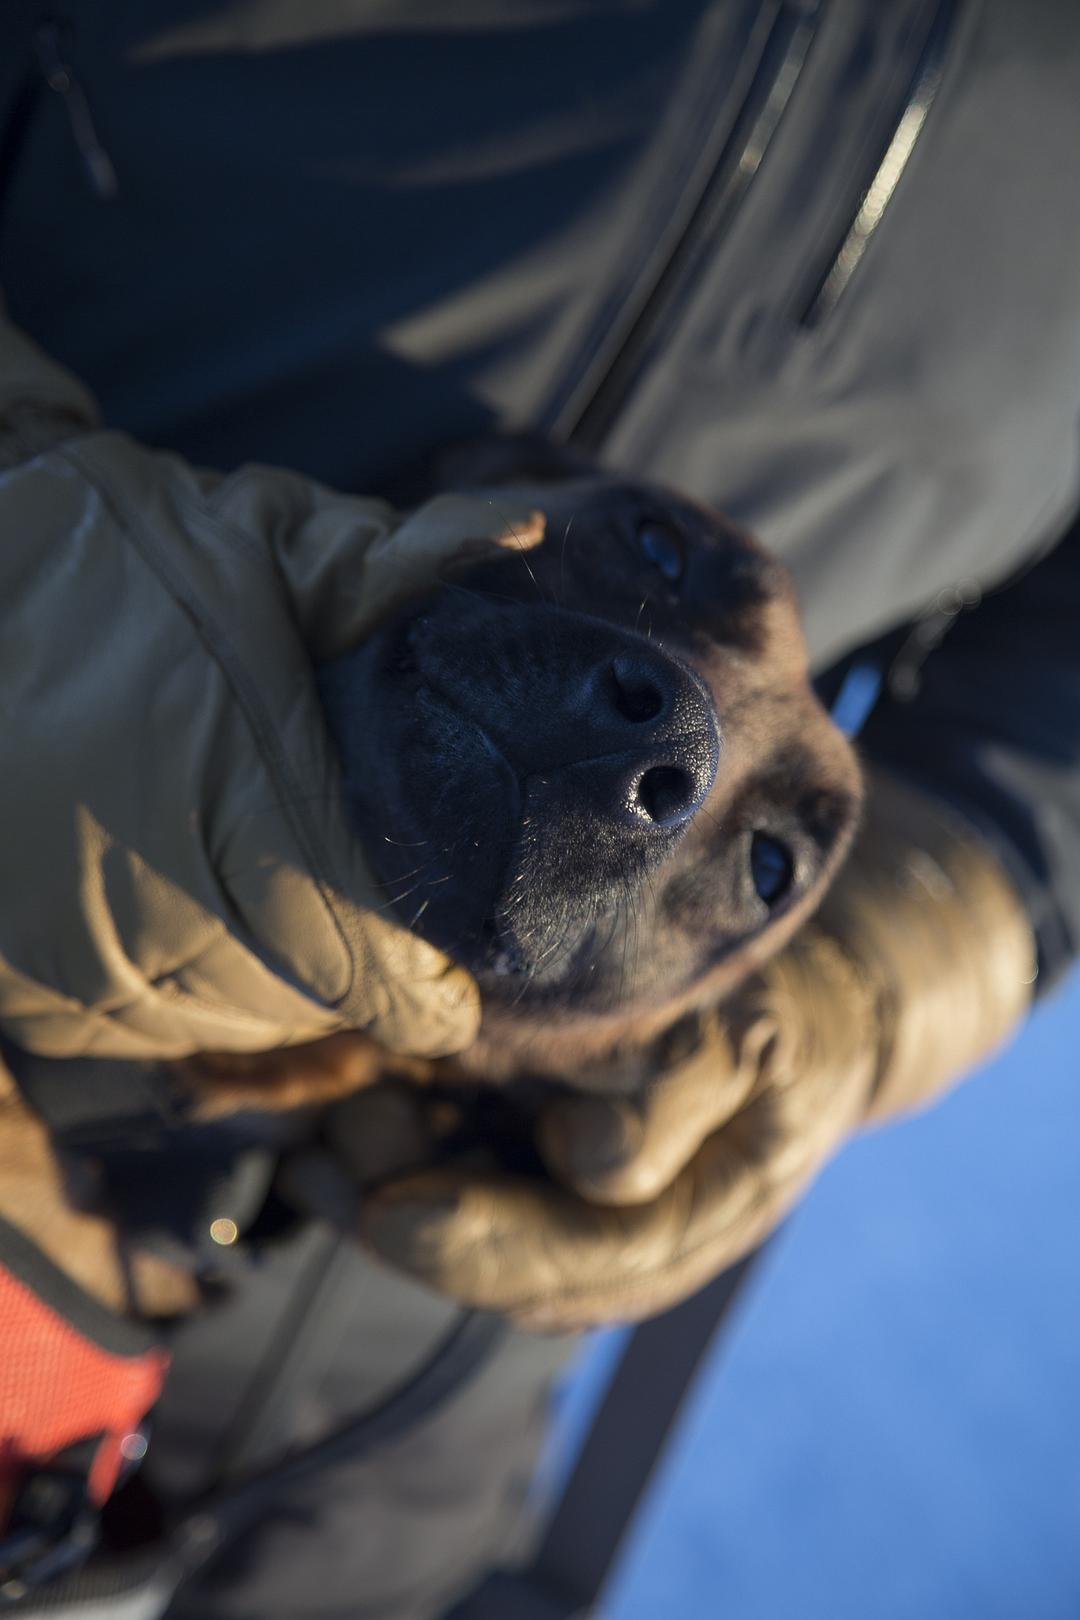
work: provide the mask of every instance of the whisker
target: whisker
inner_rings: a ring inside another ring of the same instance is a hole
[[[570,532],[576,516],[576,512],[572,512],[565,526],[560,552],[559,591],[557,601],[561,608],[564,595],[566,550]]]
[[[623,932],[622,949],[620,960],[618,1002],[622,1005],[625,996],[630,947],[632,941],[636,952],[638,929],[638,917],[635,897],[628,879],[623,884],[627,917]]]
[[[429,869],[433,863],[437,856],[433,856],[428,860],[420,864],[407,872],[395,874],[391,881],[395,883],[401,883]]]
[[[434,879],[423,879],[399,895],[389,897],[380,910],[398,906],[413,894],[422,889],[436,887],[451,880],[454,874],[450,873],[440,878]]]

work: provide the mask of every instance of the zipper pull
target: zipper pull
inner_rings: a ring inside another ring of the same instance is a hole
[[[981,603],[983,594],[980,584],[973,578],[966,578],[939,591],[931,604],[917,619],[886,672],[885,683],[890,696],[902,702],[913,700],[921,689],[923,665],[941,644],[962,615],[973,610]]]
[[[99,139],[86,95],[65,56],[62,48],[63,26],[57,19],[49,19],[41,24],[35,32],[35,48],[41,73],[48,88],[62,98],[74,141],[85,168],[91,187],[102,201],[111,201],[117,196],[119,190],[117,176],[112,160]]]

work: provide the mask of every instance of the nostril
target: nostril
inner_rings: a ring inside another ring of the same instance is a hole
[[[664,824],[684,819],[696,803],[698,796],[698,785],[689,771],[675,766],[666,765],[652,767],[645,771],[637,786],[636,797],[639,805],[654,823]]]
[[[643,723],[656,719],[665,707],[665,691],[653,670],[642,661],[627,655],[619,655],[613,659],[611,667],[615,691],[615,707],[624,718],[637,723]]]

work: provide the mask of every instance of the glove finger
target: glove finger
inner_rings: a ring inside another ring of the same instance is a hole
[[[644,1203],[605,1205],[589,1202],[564,1187],[538,1179],[466,1175],[442,1169],[390,1184],[367,1201],[358,1222],[359,1237],[387,1262],[461,1302],[511,1315],[527,1327],[557,1329],[644,1318],[685,1298],[758,1245],[784,1215],[858,1117],[861,1085],[835,1084],[823,1075],[818,1084],[760,1091],[706,1141],[657,1198]]]
[[[865,1106],[866,1063],[859,1058],[860,1027],[840,1030],[850,1049],[825,1055],[811,1042],[792,1038],[791,1000],[802,992],[799,976],[764,1005],[751,995],[704,1027],[700,1045],[680,1061],[657,1062],[657,1079],[646,1084],[635,1115],[624,1102],[618,1116],[623,1136],[605,1165],[598,1138],[582,1147],[580,1131],[555,1142],[550,1124],[540,1130],[548,1161],[562,1182],[436,1172],[382,1188],[361,1212],[359,1235],[385,1260],[457,1300],[510,1314],[530,1326],[551,1328],[644,1317],[685,1297],[761,1242],[860,1116]],[[658,1197],[622,1203],[597,1201],[598,1189],[644,1186],[640,1165],[657,1166]],[[688,1161],[664,1184],[664,1174],[689,1151]],[[724,1121],[702,1143],[710,1119]],[[692,1117],[692,1129],[679,1119],[680,1106]]]
[[[684,1297],[752,1247],[775,1218],[773,1192],[759,1167],[747,1159],[740,1143],[721,1131],[656,1201],[633,1206],[601,1208],[549,1183],[502,1177],[474,1178],[443,1171],[413,1177],[377,1192],[360,1213],[359,1236],[386,1262],[462,1303],[511,1315],[527,1327],[555,1329],[642,1318]]]
[[[380,1183],[435,1163],[438,1149],[437,1134],[426,1099],[398,1084],[379,1083],[332,1108],[323,1122],[320,1143],[290,1153],[283,1161],[277,1177],[277,1190],[295,1208],[347,1231],[355,1226],[364,1192]]]
[[[617,1205],[637,1204],[656,1199],[694,1157],[703,1144],[744,1106],[760,1071],[760,1054],[772,1032],[772,1023],[762,1019],[736,1041],[716,1013],[711,1011],[680,1027],[679,1047],[671,1043],[655,1057],[656,1067],[641,1095],[633,1099],[592,1096],[562,1097],[548,1106],[538,1124],[538,1145],[547,1168],[559,1180],[592,1202]]]
[[[676,1238],[672,1225],[676,1196],[669,1195],[664,1205],[625,1210],[600,1210],[549,1184],[500,1176],[476,1177],[445,1170],[412,1177],[369,1198],[359,1218],[359,1236],[385,1261],[463,1303],[516,1316],[540,1309],[556,1310],[588,1298],[594,1288],[609,1283],[613,1270],[625,1276],[662,1267]]]
[[[423,505],[394,530],[374,542],[364,557],[362,578],[357,589],[348,625],[347,645],[354,645],[412,600],[431,590],[447,567],[460,559],[481,557],[498,549],[528,551],[542,542],[545,531],[545,515],[507,490],[487,493],[442,495]]]
[[[340,1229],[349,1230],[354,1225],[359,1205],[359,1195],[351,1178],[330,1152],[320,1148],[312,1148],[297,1152],[284,1159],[275,1179],[275,1191],[293,1208],[306,1216],[324,1221]]]
[[[356,1187],[363,1189],[432,1165],[440,1153],[440,1125],[428,1096],[396,1082],[385,1082],[359,1093],[334,1108],[324,1123],[323,1134],[338,1161]]]

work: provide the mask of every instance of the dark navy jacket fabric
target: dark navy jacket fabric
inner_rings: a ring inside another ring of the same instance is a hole
[[[1080,8],[1048,0],[390,0],[138,0],[83,0],[56,26],[56,8],[9,0],[0,24],[0,271],[13,316],[96,389],[109,422],[208,464],[280,460],[344,487],[400,497],[438,447],[494,429],[537,427],[623,469],[667,481],[728,510],[785,557],[797,577],[815,666],[823,675],[867,646],[888,674],[863,745],[952,799],[997,843],[1030,907],[1048,984],[1080,948],[1080,260]],[[459,1404],[408,1447],[328,1484],[323,1503],[294,1504],[289,1534],[270,1535],[177,1612],[202,1616],[433,1615],[497,1549],[499,1514],[532,1444],[507,1438],[539,1402],[555,1357],[523,1339],[505,1348],[498,1424]],[[356,1323],[316,1334],[319,1398],[298,1378],[251,1454],[265,1458],[302,1423],[392,1383],[406,1345],[423,1347],[444,1331],[450,1309],[355,1260]],[[163,1459],[204,1481],[229,1425],[198,1393],[227,1365],[228,1409],[250,1397],[260,1357],[203,1322],[186,1330],[161,1422]],[[300,1250],[271,1288],[259,1332],[284,1334],[308,1275]]]

